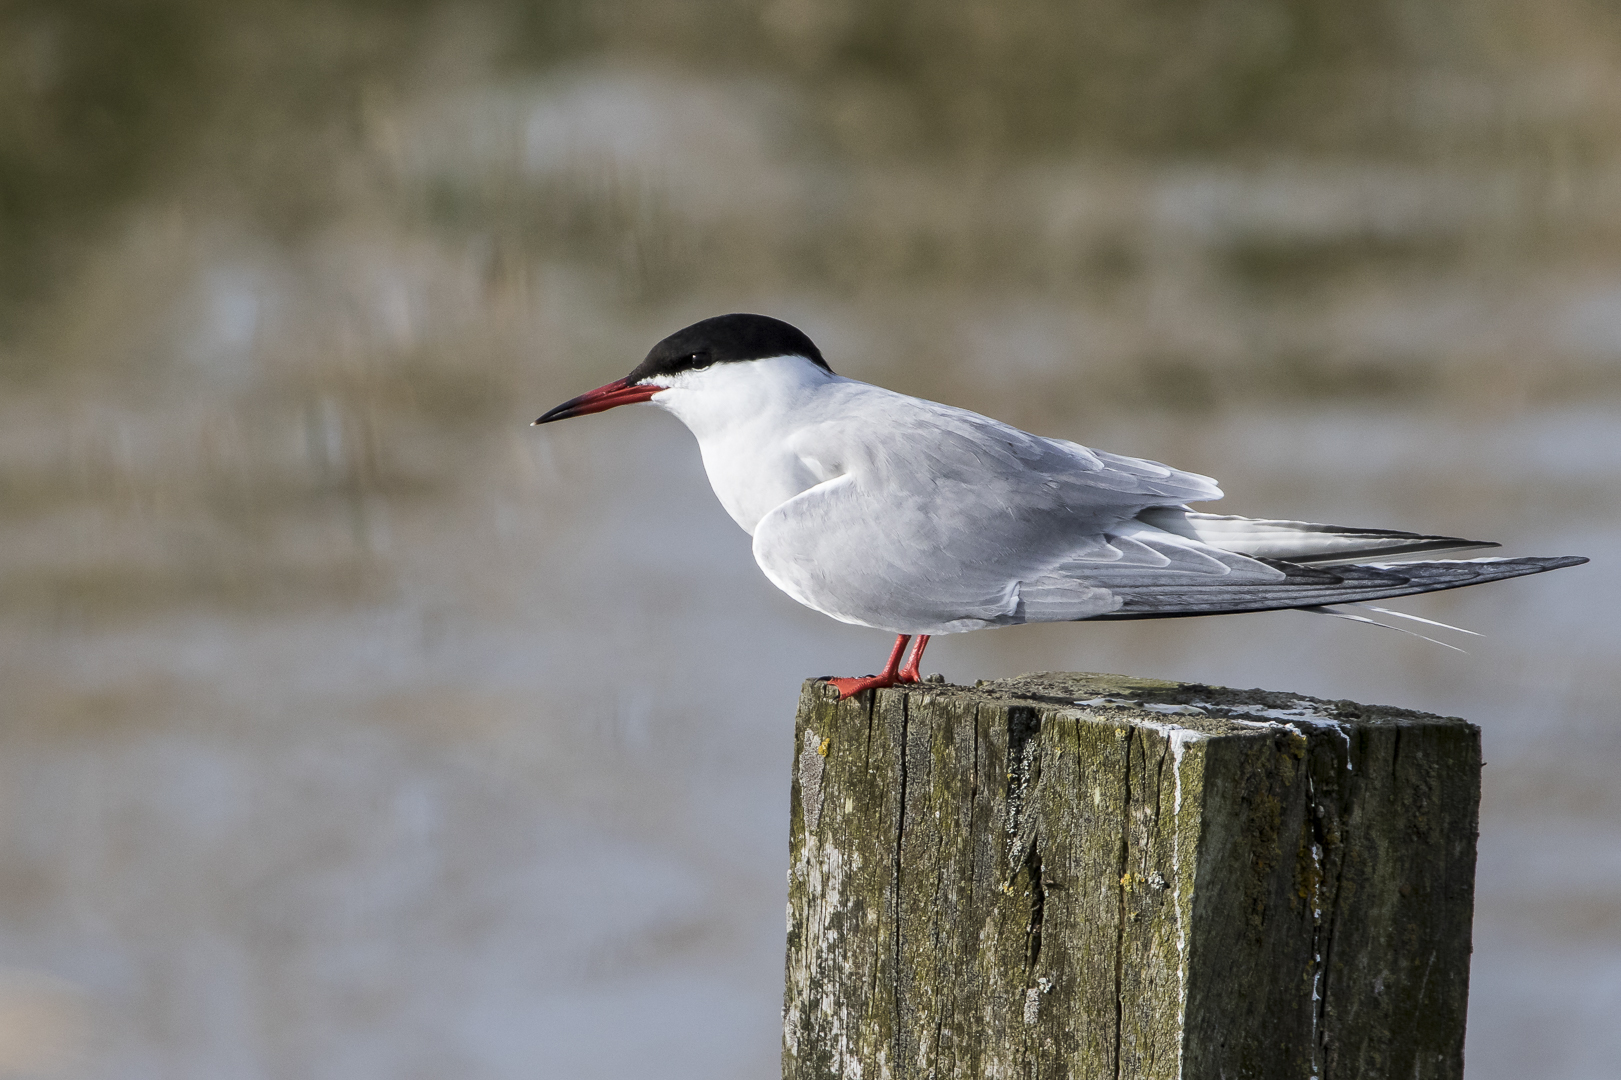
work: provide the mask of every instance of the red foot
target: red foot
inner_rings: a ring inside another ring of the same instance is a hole
[[[852,696],[865,690],[891,687],[899,684],[900,680],[895,676],[876,675],[864,677],[841,677],[828,679],[829,684],[837,689],[841,700]]]
[[[918,666],[924,649],[929,639],[929,635],[920,635],[916,644],[903,669],[898,669],[903,652],[911,635],[899,635],[883,673],[876,676],[831,678],[827,681],[838,691],[841,700],[866,690],[891,687],[903,683],[916,683],[920,681]]]

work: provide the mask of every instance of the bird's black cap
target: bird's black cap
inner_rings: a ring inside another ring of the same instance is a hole
[[[704,368],[716,363],[743,361],[782,356],[800,356],[831,372],[816,345],[800,330],[786,322],[758,314],[735,313],[705,319],[672,334],[655,345],[641,364],[626,377],[625,382],[633,385],[648,378]]]

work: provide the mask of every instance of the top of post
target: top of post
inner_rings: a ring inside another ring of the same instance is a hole
[[[1183,730],[1208,737],[1241,735],[1298,726],[1321,727],[1437,725],[1473,729],[1469,721],[1414,710],[1256,688],[1244,689],[1088,672],[1044,672],[979,683],[971,687],[929,681],[877,692],[1035,708],[1043,712],[1084,714],[1098,720],[1113,720]],[[807,681],[806,691],[817,696],[834,693],[824,681]]]

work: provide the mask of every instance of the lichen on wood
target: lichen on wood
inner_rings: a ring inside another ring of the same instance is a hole
[[[1047,674],[967,689],[926,683],[837,701],[823,682],[805,684],[796,727],[783,1066],[784,1078],[1271,1077],[1461,1076],[1480,764],[1478,729],[1460,720],[1281,694],[1078,674]]]

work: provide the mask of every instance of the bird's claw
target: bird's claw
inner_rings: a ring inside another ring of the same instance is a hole
[[[880,675],[861,677],[829,677],[826,681],[838,691],[839,699],[843,700],[866,690],[888,688],[904,684],[914,684],[922,681],[916,677],[909,677],[904,673],[889,676]]]
[[[867,690],[885,688],[895,685],[898,680],[894,677],[880,676],[861,677],[836,677],[828,680],[838,693],[839,699],[843,700]]]

